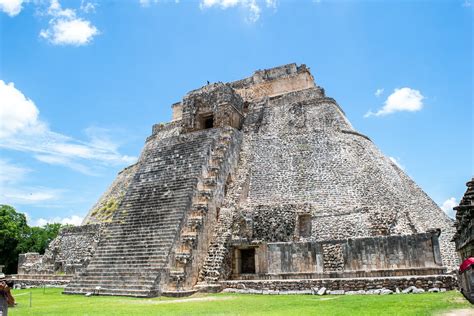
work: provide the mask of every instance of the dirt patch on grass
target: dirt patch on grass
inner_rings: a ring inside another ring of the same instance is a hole
[[[208,296],[204,297],[198,297],[179,299],[171,299],[161,300],[157,299],[149,300],[141,300],[127,301],[127,304],[133,303],[136,304],[169,304],[182,303],[203,302],[207,302],[218,301],[235,299],[237,297],[227,296],[218,297],[212,296]]]
[[[340,297],[325,297],[323,298],[318,299],[322,301],[331,300],[337,299]]]

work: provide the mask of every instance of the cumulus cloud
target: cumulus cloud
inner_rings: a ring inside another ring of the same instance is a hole
[[[33,101],[27,97],[11,83],[6,83],[0,79],[0,123],[0,148],[32,153],[37,160],[50,164],[62,165],[85,174],[93,174],[92,167],[99,165],[120,165],[133,163],[137,158],[120,154],[118,144],[109,138],[109,130],[101,128],[89,128],[85,130],[87,141],[79,140],[53,131],[39,117],[39,110]]]
[[[395,158],[390,156],[389,158],[392,163],[396,165],[396,166],[402,170],[405,170],[405,167],[400,163],[399,159]]]
[[[39,35],[53,44],[58,45],[69,45],[78,46],[85,45],[91,42],[94,37],[99,34],[98,29],[89,21],[77,16],[76,11],[72,9],[63,9],[58,0],[52,0],[46,14],[51,16],[49,23],[49,27],[41,30]],[[96,7],[91,3],[87,3],[81,2],[81,10],[89,12],[93,11]]]
[[[397,112],[404,111],[413,112],[421,110],[423,107],[423,101],[424,97],[419,90],[412,89],[407,87],[403,87],[405,88],[395,89],[393,93],[389,95],[385,102],[383,107],[375,113],[370,111],[366,113],[364,117],[377,116],[383,116]]]
[[[3,80],[0,80],[0,98],[1,96],[0,105],[0,119],[2,123],[0,125],[0,138],[5,138],[23,129],[37,127],[39,111],[31,100],[25,97],[20,91],[15,88],[14,83],[10,83],[6,84]]]
[[[83,217],[77,215],[73,215],[69,217],[60,218],[62,217],[55,217],[47,219],[41,218],[37,219],[37,220],[32,222],[31,226],[43,226],[47,224],[58,223],[65,225],[72,225],[77,226],[81,225],[82,221],[83,221]]]
[[[21,12],[22,8],[23,0],[0,0],[0,11],[2,11],[8,15],[12,17],[17,15]]]
[[[200,9],[205,9],[215,7],[215,8],[224,9],[239,7],[247,11],[247,15],[246,20],[251,23],[258,21],[260,17],[262,9],[262,1],[252,0],[201,0],[200,5]],[[264,4],[267,8],[271,8],[276,9],[277,5],[277,0],[265,0]]]
[[[458,203],[454,197],[452,197],[443,202],[443,203],[440,207],[450,218],[454,218],[455,216],[455,212],[453,209],[454,207],[458,205]]]
[[[378,97],[382,95],[384,91],[384,89],[382,88],[380,88],[376,90],[374,94],[377,98]]]

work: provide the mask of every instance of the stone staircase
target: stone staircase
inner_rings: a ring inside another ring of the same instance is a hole
[[[179,265],[169,270],[170,254],[179,238],[180,243],[190,245],[196,241],[198,229],[191,229],[205,217],[207,206],[206,202],[212,197],[211,185],[197,190],[202,177],[203,169],[206,169],[211,152],[217,139],[222,140],[222,129],[211,129],[158,140],[149,138],[139,161],[140,166],[125,196],[100,242],[94,255],[85,271],[77,275],[65,289],[65,294],[76,294],[93,292],[104,295],[120,295],[145,297],[161,295],[163,280],[180,278]],[[175,253],[176,260],[186,261],[188,248],[182,247],[182,253]],[[180,235],[184,223],[187,228]],[[199,203],[195,203],[197,194]]]
[[[240,132],[232,128],[224,128],[217,141],[211,153],[207,166],[203,171],[202,177],[197,185],[198,189],[180,234],[180,237],[172,257],[168,283],[163,294],[170,296],[182,296],[184,292],[187,295],[196,291],[192,289],[198,280],[199,270],[202,266],[210,242],[209,237],[217,221],[218,210],[221,205],[224,198],[224,188],[226,180],[229,174],[236,165],[240,148]]]
[[[249,151],[242,148],[239,158],[238,167],[235,172],[235,180],[229,188],[226,196],[223,202],[221,211],[218,218],[218,222],[212,230],[212,237],[199,277],[199,281],[196,287],[212,291],[212,288],[217,286],[219,281],[225,278],[224,263],[226,259],[230,254],[228,244],[230,240],[232,232],[232,226],[234,223],[237,212],[236,206],[241,198],[244,190],[248,189],[249,173],[248,162],[249,158],[246,153]]]

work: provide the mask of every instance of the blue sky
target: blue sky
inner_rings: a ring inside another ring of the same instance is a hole
[[[309,66],[317,84],[325,88],[327,95],[336,99],[356,129],[370,137],[386,155],[392,157],[439,205],[449,209],[457,203],[465,191],[465,184],[473,175],[473,59],[472,40],[473,7],[471,1],[286,1],[282,0],[108,1],[42,1],[0,0],[0,203],[7,203],[28,214],[30,223],[41,225],[48,221],[78,223],[115,177],[116,173],[136,159],[153,124],[171,120],[171,103],[179,101],[186,92],[204,85],[208,81],[231,81],[249,76],[256,70],[294,62]]]

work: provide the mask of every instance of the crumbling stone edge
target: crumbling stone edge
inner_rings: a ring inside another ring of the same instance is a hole
[[[457,278],[453,275],[433,275],[429,276],[397,277],[371,278],[350,278],[328,279],[258,280],[235,280],[221,281],[220,284],[224,293],[261,294],[277,294],[281,295],[290,294],[314,294],[323,289],[325,294],[345,294],[349,295],[354,294],[399,294],[433,292],[442,292],[457,289]]]

